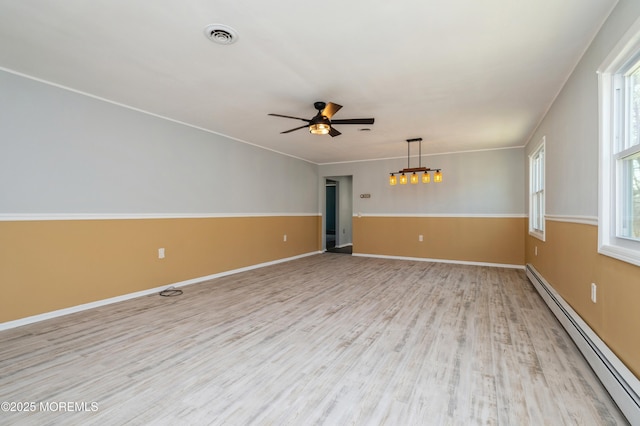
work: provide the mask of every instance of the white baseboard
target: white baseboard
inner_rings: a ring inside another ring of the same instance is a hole
[[[236,269],[188,280],[123,295],[71,307],[6,322],[0,324],[0,331],[9,329],[41,321],[74,313],[98,307],[160,292],[170,287],[181,287],[214,279],[275,264],[282,263],[320,253],[322,252],[318,251],[295,256]]]
[[[620,409],[632,425],[640,425],[640,381],[622,362],[569,305],[538,272],[532,265],[527,264],[526,269],[527,276],[555,316],[563,326]]]
[[[507,268],[520,269],[525,269],[524,265],[494,263],[467,261],[456,260],[438,259],[431,258],[409,257],[400,256],[378,255],[371,254],[353,253],[353,256],[365,257],[380,258],[391,259],[404,260],[419,261],[441,263],[459,264],[468,265],[482,266],[495,267]]]

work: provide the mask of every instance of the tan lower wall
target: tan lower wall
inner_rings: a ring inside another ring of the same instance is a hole
[[[526,218],[438,217],[361,217],[353,219],[353,253],[466,261],[518,265],[524,265],[524,232],[526,228]],[[425,241],[419,242],[418,235],[423,235]]]
[[[283,216],[279,217],[243,217],[221,218],[23,221],[0,221],[0,323],[183,281],[320,250],[321,216]],[[158,259],[159,247],[165,248],[166,258]],[[282,241],[285,233],[288,241]]]
[[[539,272],[588,324],[636,376],[640,377],[640,311],[638,304],[640,297],[640,268],[636,266],[597,253],[598,235],[597,226],[564,222],[546,221],[546,242],[530,236],[526,237],[526,260],[536,268]],[[597,283],[597,303],[591,302],[591,283]],[[535,247],[539,249],[536,257]]]

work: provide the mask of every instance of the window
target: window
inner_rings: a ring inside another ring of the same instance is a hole
[[[600,170],[599,227],[599,252],[640,266],[640,19],[616,46],[599,71],[600,101]]]
[[[544,231],[545,227],[545,219],[544,221],[545,210],[545,138],[543,137],[539,147],[529,156],[529,184],[530,188],[529,209],[529,233],[534,236],[544,241],[545,237]]]

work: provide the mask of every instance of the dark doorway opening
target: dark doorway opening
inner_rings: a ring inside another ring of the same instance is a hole
[[[325,234],[326,248],[327,250],[334,249],[336,245],[336,227],[337,205],[337,182],[330,180],[326,180],[326,199]]]
[[[338,253],[345,253],[352,254],[352,248],[351,244],[345,245],[340,245],[341,239],[339,233],[344,224],[340,225],[340,204],[339,200],[340,182],[326,178],[325,189],[325,248],[327,252]]]

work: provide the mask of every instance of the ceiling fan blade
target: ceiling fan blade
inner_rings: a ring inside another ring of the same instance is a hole
[[[332,137],[338,136],[342,133],[332,127],[330,127],[329,135]]]
[[[289,133],[303,128],[307,128],[308,126],[309,125],[304,125],[302,126],[285,131],[281,132],[281,134]]]
[[[373,124],[374,122],[374,118],[359,118],[357,119],[343,119],[331,120],[332,125],[333,124]]]
[[[286,115],[276,114],[270,113],[267,115],[273,116],[287,118],[301,120],[306,122],[310,124],[311,120],[303,118],[290,116]]]
[[[322,115],[330,119],[335,113],[339,111],[342,107],[341,105],[330,102],[325,106],[325,107],[322,112]]]

